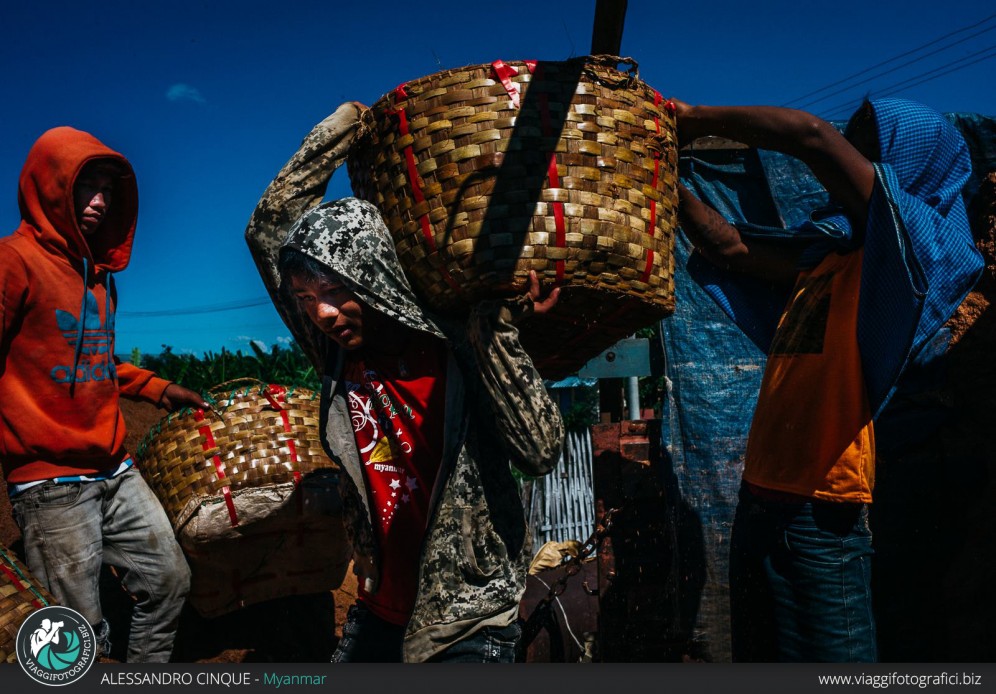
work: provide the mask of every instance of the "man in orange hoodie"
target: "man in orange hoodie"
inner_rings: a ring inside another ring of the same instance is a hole
[[[168,662],[182,604],[189,587],[189,571],[161,505],[143,481],[124,447],[125,423],[118,404],[120,396],[152,403],[170,410],[185,406],[208,407],[198,393],[156,377],[153,373],[118,361],[114,356],[114,315],[116,295],[112,273],[125,269],[130,259],[138,207],[137,185],[129,161],[87,133],[63,126],[44,133],[31,148],[19,180],[20,226],[0,243],[0,460],[16,520],[23,534],[28,567],[61,603],[78,611],[93,625],[104,655],[109,651],[109,629],[101,611],[97,579],[103,562],[121,568],[125,587],[136,597],[127,658],[139,662]]]

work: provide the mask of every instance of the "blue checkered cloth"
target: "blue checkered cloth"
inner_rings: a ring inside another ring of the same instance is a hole
[[[974,244],[960,193],[972,170],[967,145],[957,130],[938,113],[918,103],[897,99],[883,99],[872,101],[879,137],[881,157],[876,166],[876,184],[870,201],[864,248],[858,321],[858,340],[871,410],[877,418],[892,396],[903,370],[922,351],[976,283],[984,263]],[[787,297],[759,282],[722,272],[698,259],[688,267],[691,275],[762,349],[769,345]],[[838,210],[817,209],[788,236],[815,239],[800,266],[812,267],[831,250],[846,251],[854,248],[849,222]],[[744,236],[765,235],[765,228],[738,224]]]

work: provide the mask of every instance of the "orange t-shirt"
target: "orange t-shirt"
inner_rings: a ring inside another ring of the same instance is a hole
[[[874,433],[857,340],[857,322],[862,260],[862,250],[844,254],[831,253],[812,271],[801,273],[772,343],[747,446],[744,481],[763,489],[840,502],[871,502],[875,460]]]

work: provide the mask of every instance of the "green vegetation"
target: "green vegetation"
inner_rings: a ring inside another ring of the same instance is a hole
[[[132,362],[152,371],[162,378],[179,383],[196,391],[205,392],[211,388],[225,382],[242,378],[252,378],[264,382],[304,388],[317,391],[320,387],[320,381],[314,369],[298,345],[294,342],[288,347],[275,346],[268,352],[255,343],[250,343],[251,353],[245,354],[240,350],[232,352],[224,348],[218,353],[208,352],[202,357],[186,354],[175,354],[170,346],[163,345],[163,350],[158,356],[142,355],[137,349],[133,349],[131,355]]]
[[[579,386],[573,389],[570,404],[566,406],[562,405],[562,415],[566,431],[574,431],[586,429],[599,422],[599,392],[597,386]]]

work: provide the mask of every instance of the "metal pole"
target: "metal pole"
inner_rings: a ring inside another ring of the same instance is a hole
[[[639,381],[638,377],[629,377],[627,380],[627,403],[629,415],[628,420],[633,421],[641,419],[641,411],[639,399]]]
[[[597,0],[593,27],[591,55],[620,55],[623,28],[627,4],[627,0]]]

